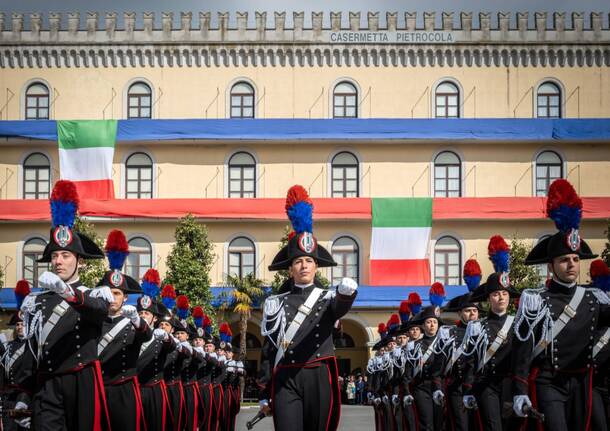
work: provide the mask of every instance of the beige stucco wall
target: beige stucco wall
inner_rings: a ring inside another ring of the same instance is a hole
[[[139,77],[151,83],[154,89],[154,118],[224,118],[228,116],[227,93],[232,83],[240,79],[248,79],[256,88],[257,118],[329,118],[332,88],[340,79],[347,78],[352,80],[360,87],[361,118],[428,118],[431,114],[432,89],[439,81],[448,77],[456,80],[462,89],[463,116],[467,118],[495,118],[532,117],[534,103],[533,92],[540,82],[548,78],[557,79],[564,88],[565,117],[605,117],[610,111],[610,75],[605,68],[593,67],[581,68],[539,67],[506,68],[502,67],[250,67],[95,68],[3,69],[0,75],[0,87],[15,95],[8,102],[2,119],[23,119],[21,103],[25,84],[35,79],[44,79],[52,89],[51,119],[93,119],[126,118],[124,96],[128,84]]]
[[[401,143],[390,144],[374,142],[290,143],[184,143],[177,140],[163,143],[147,142],[133,144],[119,143],[115,151],[113,173],[116,197],[124,197],[125,160],[134,152],[143,151],[152,157],[154,165],[154,198],[215,198],[227,196],[227,173],[226,164],[233,153],[242,149],[249,152],[257,159],[257,197],[272,198],[284,197],[287,189],[294,184],[303,184],[314,197],[330,197],[330,162],[333,155],[342,150],[352,151],[360,160],[360,191],[362,197],[417,196],[431,196],[432,163],[436,154],[443,150],[452,150],[462,158],[463,197],[513,196],[533,196],[534,160],[539,152],[547,149],[555,151],[564,159],[564,174],[582,196],[606,196],[610,182],[610,145],[606,143],[560,143],[553,145],[534,143]],[[21,198],[22,162],[29,153],[40,151],[50,157],[53,180],[59,177],[59,162],[55,143],[11,140],[0,144],[0,200]]]

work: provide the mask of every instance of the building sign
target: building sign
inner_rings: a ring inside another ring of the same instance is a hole
[[[456,42],[457,38],[455,32],[447,31],[423,31],[418,31],[346,31],[328,32],[328,42],[332,43],[355,44],[450,44]]]

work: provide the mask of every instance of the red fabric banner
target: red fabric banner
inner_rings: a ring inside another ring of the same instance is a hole
[[[403,259],[399,260],[370,260],[370,269],[369,284],[373,286],[415,286],[430,285],[431,281],[431,277],[429,259],[414,259],[406,260]]]

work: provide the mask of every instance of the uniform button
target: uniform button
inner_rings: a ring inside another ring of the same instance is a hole
[[[319,348],[321,346],[318,344],[316,344],[316,348]]]
[[[591,307],[590,310],[592,312],[596,309],[593,307]]]
[[[314,325],[317,327],[319,327],[319,324]]]
[[[78,358],[82,357],[81,356],[80,352],[79,354],[78,352],[76,356],[78,357],[76,358]]]
[[[48,360],[47,363],[50,364],[51,364],[51,360]]]
[[[75,325],[75,329],[78,330],[79,329],[79,325]]]
[[[52,368],[49,368],[48,371],[51,372],[52,372]]]
[[[79,367],[83,366],[83,363],[80,363],[79,361],[78,365]]]
[[[47,342],[45,342],[45,346],[48,346],[49,343]]]
[[[315,335],[316,338],[319,338],[319,334],[317,332]]]
[[[316,311],[315,316],[318,316],[320,314],[317,312]]]
[[[291,351],[290,349],[289,354],[293,354],[294,353],[292,349]]]
[[[293,364],[296,362],[293,360],[290,362]]]
[[[554,365],[554,368],[557,369],[559,368],[559,365]]]
[[[78,335],[75,336],[76,339],[80,339],[80,336]]]
[[[80,345],[76,345],[76,348],[79,349],[80,349],[81,346]]]
[[[317,352],[316,357],[320,357],[320,353],[318,353]]]

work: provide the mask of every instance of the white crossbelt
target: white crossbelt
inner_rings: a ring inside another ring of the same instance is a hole
[[[315,287],[314,288],[304,303],[298,307],[298,312],[289,326],[282,340],[278,345],[278,350],[275,359],[275,367],[277,365],[284,355],[285,351],[292,342],[297,332],[306,318],[311,312],[315,304],[322,293],[323,289]]]
[[[459,347],[453,351],[450,359],[447,363],[445,370],[445,374],[448,374],[451,370],[453,366],[457,361],[462,354],[463,352],[463,342],[462,344],[461,342]]]
[[[23,343],[11,356],[9,360],[5,371],[7,375],[10,375],[10,371],[13,365],[25,351],[25,345],[27,344]]]
[[[437,342],[438,338],[437,336],[432,342],[422,357],[420,363],[416,369],[415,370],[414,375],[416,375],[421,371],[422,371],[424,366],[431,356],[434,350],[434,347]]]
[[[600,352],[608,343],[610,340],[610,328],[607,328],[603,335],[601,337],[598,341],[593,348],[592,354],[592,358],[595,358]]]
[[[485,353],[485,355],[482,366],[484,366],[496,353],[507,337],[510,329],[515,319],[515,316],[507,316],[507,317],[502,327],[498,332],[496,337],[490,346]]]
[[[568,304],[565,306],[563,311],[556,321],[553,322],[552,333],[552,339],[556,339],[559,334],[560,334],[571,319],[576,316],[576,312],[585,294],[585,289],[581,287],[577,286],[574,295]],[[536,358],[546,347],[548,343],[544,340],[542,340],[536,346],[533,351],[533,358]]]
[[[127,325],[131,323],[130,319],[123,318],[109,331],[103,335],[101,339],[98,344],[97,352],[99,356],[103,351],[114,339]]]
[[[43,327],[40,338],[39,343],[39,352],[43,347],[47,338],[50,333],[55,326],[71,306],[67,302],[62,300],[60,303],[55,306],[53,310],[51,315]]]
[[[141,356],[144,352],[150,345],[154,340],[155,340],[154,335],[149,341],[145,342],[142,344],[140,349],[139,356]]]

